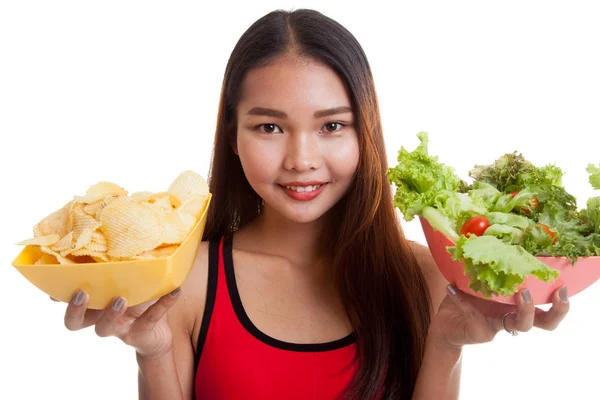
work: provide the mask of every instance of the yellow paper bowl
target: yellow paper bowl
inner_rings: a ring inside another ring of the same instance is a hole
[[[168,257],[154,259],[78,264],[62,264],[32,265],[43,254],[38,246],[26,246],[12,264],[26,279],[50,296],[68,303],[75,292],[80,288],[86,291],[90,297],[88,308],[97,309],[104,309],[109,306],[114,297],[119,296],[126,298],[129,306],[140,304],[160,297],[179,287],[186,279],[193,265],[203,234],[212,195],[209,193],[205,209],[198,222],[191,232],[174,253]]]

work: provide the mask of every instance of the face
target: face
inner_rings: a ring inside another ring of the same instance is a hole
[[[359,145],[349,98],[342,81],[332,69],[319,63],[286,56],[267,66],[249,70],[242,83],[240,101],[236,110],[238,128],[235,149],[250,185],[265,202],[264,214],[275,212],[291,222],[304,223],[315,221],[327,213],[345,194],[352,182],[359,161]]]

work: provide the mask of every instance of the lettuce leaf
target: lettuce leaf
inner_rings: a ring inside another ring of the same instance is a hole
[[[588,228],[590,232],[600,233],[600,196],[589,198],[586,204],[586,208],[582,210],[580,214],[582,221]]]
[[[473,177],[476,181],[480,181],[492,185],[501,192],[507,193],[519,189],[518,180],[521,175],[536,168],[519,153],[514,152],[512,153],[503,155],[490,165],[477,165],[469,172],[469,176]]]
[[[421,132],[417,135],[421,143],[414,151],[410,152],[402,147],[398,155],[398,165],[388,170],[388,180],[396,186],[396,190],[394,198],[394,204],[402,213],[406,221],[410,221],[417,215],[421,215],[423,208],[441,203],[458,193],[460,188],[467,185],[455,174],[454,169],[439,162],[437,157],[428,154],[428,136],[426,132]]]
[[[511,244],[518,244],[522,243],[525,233],[521,230],[517,228],[507,225],[499,224],[492,224],[485,230],[484,235],[493,236],[501,240],[506,243]]]
[[[454,260],[465,263],[465,271],[471,282],[469,287],[476,292],[480,292],[486,297],[496,295],[511,296],[530,274],[543,281],[549,282],[557,278],[560,272],[549,267],[520,246],[508,244],[493,236],[472,236],[468,238],[463,235],[454,246],[447,247]]]
[[[600,188],[600,166],[598,167],[590,163],[587,167],[586,169],[589,174],[589,181],[593,188],[599,190]]]
[[[486,216],[490,222],[490,224],[501,224],[506,225],[524,230],[528,228],[533,225],[532,221],[526,217],[512,213],[500,212],[490,212],[486,214]]]

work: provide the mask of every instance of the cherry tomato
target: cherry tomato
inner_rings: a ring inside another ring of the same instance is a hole
[[[536,197],[533,197],[530,202],[530,207],[535,209],[538,205],[538,201]],[[530,214],[530,210],[526,208],[522,208],[521,210],[526,214]],[[514,191],[512,192],[511,193],[511,197],[513,198],[521,191]]]
[[[490,225],[490,223],[488,219],[482,216],[475,216],[466,221],[463,225],[460,231],[461,234],[468,236],[471,234],[478,236],[482,236],[485,231]]]
[[[536,224],[536,226],[540,227],[552,238],[554,238],[553,243],[554,244],[556,243],[557,239],[554,232],[550,230],[550,229],[547,225],[541,224]]]

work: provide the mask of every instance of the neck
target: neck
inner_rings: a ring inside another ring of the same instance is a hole
[[[328,264],[328,257],[322,250],[321,236],[326,223],[326,216],[309,223],[294,223],[284,218],[273,210],[265,207],[260,215],[252,222],[240,230],[238,239],[241,246],[257,251],[274,255],[289,260],[295,267],[316,273],[324,273]],[[252,237],[252,241],[247,241],[248,237]]]

